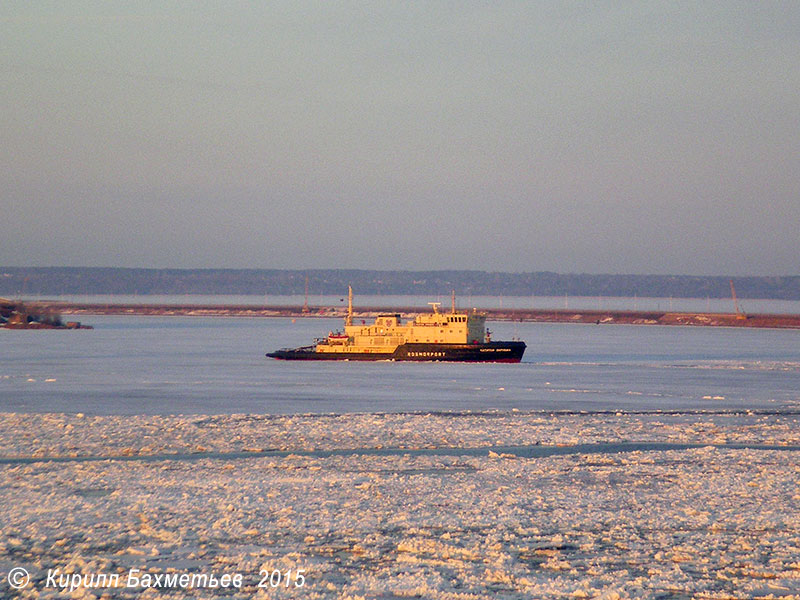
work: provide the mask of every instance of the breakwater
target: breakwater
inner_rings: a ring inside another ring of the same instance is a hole
[[[711,326],[769,328],[800,328],[800,314],[756,314],[697,312],[609,310],[531,309],[483,309],[489,320],[504,321],[604,324]],[[256,305],[154,304],[121,304],[53,302],[48,306],[64,315],[131,315],[156,316],[256,317],[272,317],[305,318],[323,317],[344,318],[347,309],[341,307],[312,306],[305,310],[302,306]],[[390,309],[383,307],[359,307],[354,310],[354,317],[366,319],[382,314],[397,313],[410,317],[427,311],[418,307],[401,307]]]

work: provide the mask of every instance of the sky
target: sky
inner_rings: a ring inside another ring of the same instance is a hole
[[[319,268],[721,275],[800,275],[800,2],[789,1],[627,2],[492,1],[365,2],[88,2],[2,2],[0,16],[0,266],[111,266],[167,268]]]

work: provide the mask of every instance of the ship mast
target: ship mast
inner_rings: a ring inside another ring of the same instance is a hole
[[[348,286],[348,311],[345,323],[346,326],[351,326],[352,322],[352,316],[353,312],[352,303],[353,297],[352,286]]]
[[[451,290],[451,313],[454,314],[456,313],[456,307],[455,290]]]

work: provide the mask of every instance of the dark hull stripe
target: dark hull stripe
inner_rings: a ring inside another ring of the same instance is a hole
[[[516,363],[520,362],[526,347],[525,342],[490,342],[482,344],[405,344],[400,346],[392,353],[325,352],[317,352],[310,348],[286,349],[266,354],[268,357],[285,360],[313,360],[384,361],[388,360],[399,361],[426,362],[438,361],[451,362],[497,362]]]

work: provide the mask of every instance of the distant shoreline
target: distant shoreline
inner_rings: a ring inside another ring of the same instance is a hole
[[[800,314],[740,314],[730,313],[616,310],[524,309],[483,309],[489,320],[500,321],[571,323],[599,324],[668,325],[800,329]],[[310,306],[306,312],[302,306],[175,304],[112,304],[68,302],[50,302],[46,305],[54,311],[66,315],[195,316],[209,317],[298,318],[344,318],[346,311],[343,307],[330,307]],[[359,307],[353,311],[355,319],[369,319],[379,314],[398,313],[410,318],[425,311],[417,307]]]
[[[153,269],[78,267],[0,267],[0,296],[53,295],[182,295],[186,294],[271,295],[341,295],[351,286],[358,296],[373,295],[449,296],[453,289],[458,296],[524,296],[706,298],[714,299],[731,298],[731,280],[740,299],[800,300],[800,275],[751,276],[638,275],[537,272],[519,273],[451,270],[429,271],[406,271],[339,269],[294,270],[282,269]]]

